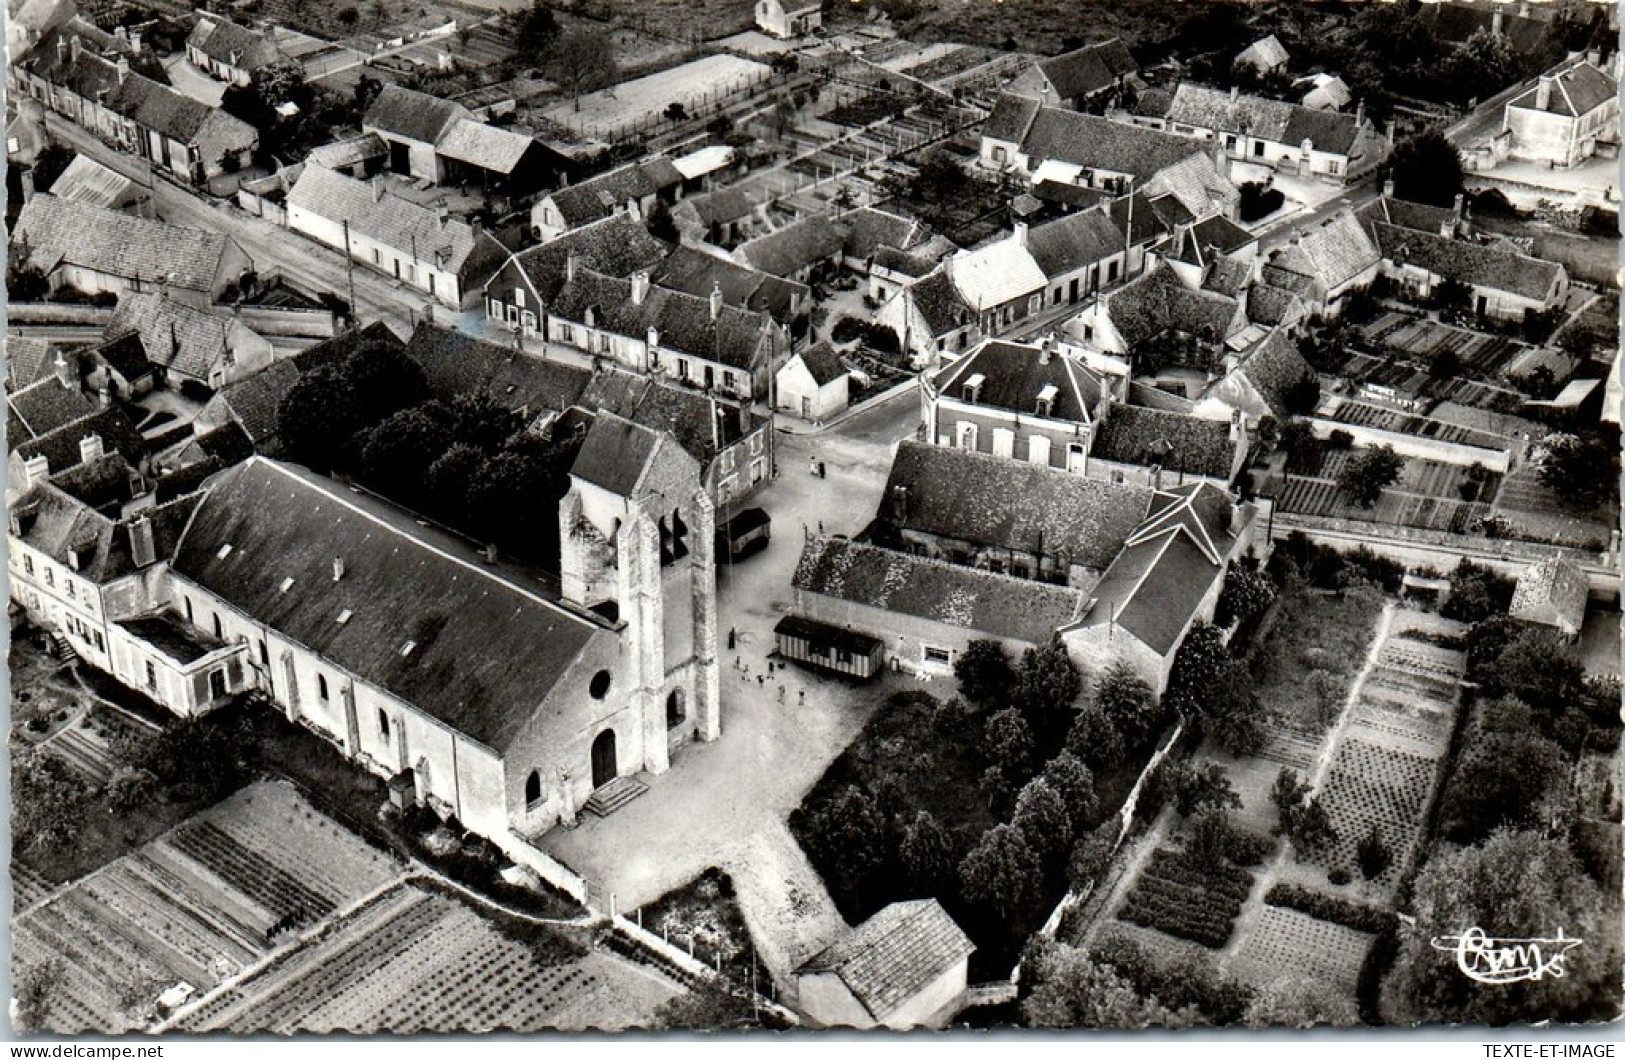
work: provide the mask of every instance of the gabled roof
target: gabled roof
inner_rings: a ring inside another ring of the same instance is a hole
[[[1528,54],[1537,50],[1543,42],[1548,31],[1547,22],[1531,16],[1546,5],[1523,6],[1509,3],[1467,4],[1445,2],[1421,5],[1421,17],[1436,38],[1449,44],[1463,45],[1477,32],[1492,33],[1498,16],[1501,23],[1501,33],[1516,54]]]
[[[941,396],[967,402],[966,381],[981,376],[974,404],[1036,416],[1036,403],[1039,393],[1053,388],[1054,394],[1049,418],[1085,424],[1092,420],[1092,410],[1102,395],[1102,379],[1091,370],[1059,352],[1045,352],[1039,345],[989,339],[935,374],[931,382]]]
[[[1056,630],[1080,618],[1088,598],[1081,590],[938,561],[837,538],[815,536],[806,543],[792,580],[793,589],[1031,644],[1047,643]]]
[[[90,355],[104,363],[128,382],[138,381],[154,370],[154,366],[147,354],[144,341],[138,331],[132,331],[108,340],[91,350]]]
[[[1027,235],[1027,247],[1032,257],[1047,278],[1053,279],[1107,258],[1124,250],[1122,234],[1103,210],[1089,209],[1031,228]]]
[[[1123,42],[1115,37],[1106,41],[1093,44],[1040,61],[1036,66],[1061,99],[1067,100],[1090,95],[1111,87],[1122,77],[1138,72],[1139,66]]]
[[[688,196],[679,203],[679,208],[691,209],[703,225],[726,224],[749,216],[755,211],[755,204],[741,189],[731,186],[707,193]]]
[[[371,184],[319,166],[307,166],[287,196],[288,209],[302,209],[333,222],[347,221],[353,231],[448,272],[459,273],[474,256],[479,243],[474,228],[464,221],[451,219],[442,220],[435,210],[386,192],[379,195]]]
[[[501,407],[536,415],[544,411],[560,412],[580,402],[592,375],[588,370],[554,360],[547,360],[502,346],[486,342],[458,331],[425,323],[418,326],[405,346],[405,353],[422,368],[429,393],[445,401],[466,394],[484,395]]]
[[[306,157],[306,162],[332,169],[343,169],[369,161],[388,157],[388,145],[375,133],[365,133],[314,148]]]
[[[991,310],[1006,303],[1042,290],[1047,282],[1047,277],[1026,246],[1012,235],[974,250],[964,251],[948,259],[945,266],[963,302],[982,311]]]
[[[1021,144],[1042,107],[1037,99],[1027,96],[1004,93],[998,97],[992,110],[982,127],[982,138]]]
[[[228,152],[246,150],[258,142],[256,129],[237,118],[134,71],[121,72],[114,62],[95,53],[95,48],[111,49],[117,42],[78,20],[45,34],[21,64],[51,84],[62,86],[82,98],[98,101],[109,110],[183,144],[217,147]],[[57,49],[57,41],[81,40],[77,54],[71,48]]]
[[[436,152],[445,157],[495,173],[511,174],[534,144],[532,138],[519,132],[485,124],[472,118],[453,122],[436,144]]]
[[[139,465],[146,455],[146,445],[124,411],[118,405],[110,405],[16,445],[14,451],[19,459],[25,461],[41,456],[47,458],[49,471],[58,472],[78,465],[81,460],[80,443],[94,435],[101,439],[104,452],[118,452],[133,466]]]
[[[1380,223],[1372,225],[1383,258],[1396,264],[1421,268],[1433,274],[1473,286],[1508,292],[1536,301],[1544,301],[1549,295],[1553,284],[1564,272],[1562,265],[1509,251]]]
[[[1285,48],[1275,35],[1271,34],[1251,44],[1236,56],[1236,62],[1247,62],[1266,70],[1288,63],[1289,56]]]
[[[912,278],[919,278],[928,274],[936,267],[936,263],[927,257],[890,247],[880,247],[875,253],[872,260],[872,267],[895,273]]]
[[[972,324],[976,319],[975,309],[965,301],[945,269],[940,267],[906,288],[906,295],[923,318],[932,335],[938,336]]]
[[[897,449],[879,517],[899,528],[929,535],[1051,557],[1062,563],[1099,571],[1106,567],[1145,514],[1152,492],[1138,485],[1101,482],[1062,470],[966,450],[905,440]]]
[[[1570,117],[1584,116],[1618,96],[1618,83],[1611,77],[1584,59],[1575,59],[1560,65],[1539,78],[1550,85],[1546,112]],[[1508,108],[1538,110],[1539,85],[1515,97],[1507,103]]]
[[[1252,283],[1253,266],[1252,262],[1221,256],[1208,263],[1201,286],[1205,290],[1235,298]]]
[[[848,211],[839,217],[839,225],[844,230],[843,253],[850,258],[868,259],[883,248],[905,249],[919,242],[925,236],[925,231],[917,220],[871,207],[864,207]]]
[[[1095,431],[1089,455],[1112,462],[1145,467],[1158,466],[1169,472],[1181,472],[1228,480],[1233,463],[1234,451],[1227,423],[1164,410],[1113,403]]]
[[[209,17],[200,17],[194,27],[186,42],[188,46],[199,49],[211,59],[251,72],[275,61],[281,57],[276,45],[274,36],[230,22]]]
[[[844,224],[822,216],[810,216],[741,244],[734,253],[752,267],[779,277],[787,277],[805,268],[836,258],[842,254],[847,234]]]
[[[394,84],[387,84],[369,107],[362,121],[364,131],[380,131],[394,136],[427,144],[436,144],[456,121],[473,118],[473,114],[460,104]]]
[[[176,226],[60,199],[42,192],[23,206],[12,235],[12,245],[27,264],[48,273],[64,263],[155,286],[166,283],[181,289],[211,293],[223,267],[229,240],[220,233]]]
[[[86,154],[75,154],[67,167],[51,185],[50,195],[60,201],[76,203],[88,207],[104,209],[116,209],[144,195],[134,181],[96,161]]]
[[[568,187],[557,189],[548,196],[569,227],[577,227],[608,217],[632,200],[640,200],[683,182],[683,175],[668,158],[658,157],[624,166]]]
[[[1176,89],[1166,116],[1170,122],[1263,139],[1295,147],[1310,139],[1317,151],[1348,154],[1356,141],[1359,125],[1354,116],[1309,108],[1286,102],[1245,94],[1233,96],[1225,90],[1184,82]]]
[[[566,281],[569,258],[574,255],[577,267],[587,267],[601,274],[622,278],[629,277],[636,271],[656,268],[671,252],[672,247],[650,235],[643,225],[629,216],[620,214],[566,233],[553,241],[518,252],[512,260],[544,302],[554,300]]]
[[[1347,84],[1340,77],[1324,73],[1318,73],[1295,82],[1295,88],[1308,87],[1300,102],[1306,108],[1321,110],[1340,110],[1353,101],[1353,95]]]
[[[55,430],[91,414],[97,407],[78,389],[66,387],[52,374],[7,395],[8,408],[15,422],[8,422],[8,426],[21,426],[22,435],[9,434],[9,445],[14,448],[21,442]]]
[[[1583,625],[1589,592],[1589,580],[1581,567],[1565,556],[1555,555],[1528,567],[1518,579],[1509,610],[1510,617],[1551,625],[1560,625],[1577,630]]]
[[[1382,255],[1365,228],[1351,211],[1345,209],[1298,236],[1293,242],[1275,252],[1271,259],[1271,265],[1315,280],[1329,293],[1379,263]]]
[[[109,335],[122,335],[133,331],[139,333],[144,351],[151,362],[179,374],[206,381],[211,372],[224,358],[229,347],[234,318],[229,311],[198,308],[151,292],[137,294],[127,292],[120,299],[106,330]]]
[[[1171,330],[1185,333],[1216,342],[1229,337],[1245,325],[1236,299],[1207,291],[1196,291],[1188,287],[1165,262],[1101,300],[1113,326],[1130,348]]]
[[[1370,231],[1374,223],[1385,223],[1420,231],[1440,233],[1444,226],[1459,220],[1453,209],[1412,202],[1388,196],[1380,196],[1359,209],[1357,215]]]
[[[629,498],[637,496],[647,472],[659,456],[667,436],[663,432],[603,411],[595,416],[570,471],[571,475],[602,488],[615,495]]]
[[[709,297],[713,289],[720,288],[725,304],[739,308],[767,312],[780,324],[788,324],[794,316],[797,303],[804,303],[810,293],[806,285],[742,265],[727,258],[685,245],[680,245],[672,251],[652,273],[653,282],[664,288],[696,296]]]
[[[1314,370],[1303,357],[1294,340],[1283,329],[1276,329],[1247,356],[1230,375],[1243,383],[1268,405],[1271,412],[1280,419],[1291,411],[1292,392],[1306,380],[1315,376]],[[1218,386],[1222,387],[1226,381],[1221,380]]]
[[[577,407],[594,412],[607,412],[647,428],[668,433],[703,467],[707,467],[722,449],[733,444],[761,423],[751,412],[694,390],[614,368],[608,368],[593,376],[580,397]]]
[[[819,343],[795,353],[794,358],[801,361],[817,384],[822,386],[840,379],[848,375],[848,370],[839,357],[828,343]]]
[[[1056,108],[1039,108],[1021,144],[1022,151],[1035,160],[1056,160],[1088,169],[1128,175],[1141,182],[1149,180],[1158,173],[1191,156],[1205,154],[1203,144],[1192,139],[1113,121],[1102,117]]]
[[[161,560],[171,555],[199,500],[193,495],[151,507],[123,520],[103,514],[57,485],[55,475],[50,483],[33,491],[28,505],[36,514],[21,536],[28,545],[66,566],[70,561],[70,553],[78,553],[78,575],[100,585],[138,571],[130,546],[130,525],[139,518],[146,518],[151,524],[156,558]],[[120,473],[115,461],[97,462]]]
[[[883,909],[838,942],[813,957],[797,971],[802,974],[828,972],[836,974],[874,1019],[881,1022],[975,950],[974,945],[934,898],[893,903]]]
[[[542,704],[593,638],[613,635],[545,597],[532,584],[509,579],[502,569],[466,559],[458,543],[418,526],[411,514],[292,466],[255,457],[213,478],[175,554],[172,569],[248,616],[313,651],[341,669],[383,689],[476,742],[501,753],[528,727]],[[343,560],[343,576],[334,579],[334,559]]]
[[[223,388],[216,396],[231,412],[256,448],[267,446],[279,432],[278,414],[282,401],[297,382],[302,372],[292,360],[278,360],[256,373]]]

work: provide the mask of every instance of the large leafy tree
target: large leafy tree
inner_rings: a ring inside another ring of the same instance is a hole
[[[1014,701],[1033,728],[1034,732],[1045,744],[1064,735],[1072,720],[1074,704],[1082,690],[1082,677],[1064,645],[1057,640],[1048,644],[1025,650],[1017,668]]]
[[[1042,877],[1039,857],[1019,829],[1010,824],[999,824],[988,830],[960,864],[961,891],[967,899],[988,905],[1007,921],[1037,898]]]
[[[452,437],[443,409],[438,411],[427,405],[395,412],[367,431],[361,449],[361,471],[368,484],[392,496],[402,499],[415,499],[424,492],[427,472],[448,450]]]
[[[1095,791],[1093,773],[1085,763],[1070,751],[1064,750],[1045,764],[1042,775],[1046,781],[1061,797],[1066,806],[1071,827],[1077,831],[1098,812],[1099,802]]]
[[[597,26],[578,24],[559,34],[545,64],[550,76],[566,89],[579,109],[581,96],[614,83],[618,70],[614,42],[608,31]]]
[[[1058,868],[1070,849],[1073,830],[1071,815],[1063,798],[1041,775],[1027,782],[1018,795],[1011,823],[1020,833],[1047,868]]]
[[[1148,683],[1126,662],[1117,659],[1094,681],[1093,702],[1112,723],[1126,743],[1137,745],[1149,738],[1163,722],[1164,712],[1158,699]]]
[[[1189,1026],[1194,1020],[1191,1011],[1173,1012],[1154,999],[1141,996],[1131,983],[1106,964],[1096,961],[1085,951],[1061,943],[1045,942],[1035,945],[1024,964],[1024,980],[1034,984],[1021,1006],[1023,1018],[1029,1026],[1052,1029],[1174,1027]]]
[[[1406,200],[1439,206],[1451,206],[1464,187],[1464,172],[1459,151],[1439,129],[1431,127],[1398,142],[1390,156],[1390,174],[1395,183],[1395,196]]]
[[[1006,700],[1015,684],[1015,670],[1002,643],[987,639],[977,639],[971,641],[955,660],[954,671],[961,693],[966,700],[984,709]]]
[[[1607,919],[1605,898],[1564,843],[1532,831],[1500,831],[1478,846],[1438,853],[1419,874],[1414,886],[1415,925],[1406,929],[1387,991],[1403,1022],[1458,1022],[1502,1025],[1517,1021],[1589,1021],[1615,1018],[1619,1010],[1617,983],[1619,952],[1617,925]],[[1554,938],[1559,934],[1584,942],[1568,954],[1563,975],[1486,987],[1461,974],[1453,953],[1437,950],[1432,940],[1448,940],[1475,926],[1493,938]]]
[[[1617,493],[1619,451],[1596,438],[1581,437],[1573,434],[1558,434],[1549,437],[1541,443],[1537,467],[1541,482],[1564,499],[1577,504],[1598,504],[1606,502]]]
[[[1550,809],[1549,798],[1564,776],[1566,759],[1560,747],[1550,741],[1529,733],[1490,732],[1480,735],[1469,744],[1441,802],[1445,812],[1442,834],[1453,842],[1466,844],[1482,840],[1498,827],[1507,826],[1540,826]]]
[[[1000,770],[1005,779],[1019,783],[1030,776],[1035,745],[1031,729],[1019,710],[1007,708],[990,716],[984,727],[984,747],[988,762]]]
[[[912,891],[920,895],[938,895],[951,891],[955,867],[953,846],[948,833],[930,812],[921,810],[906,829],[900,847],[900,859]]]
[[[338,367],[324,367],[302,374],[283,398],[278,408],[278,432],[284,451],[289,458],[323,471],[332,467],[356,430],[363,426],[352,398],[348,379]]]
[[[1359,1023],[1358,1011],[1352,999],[1319,979],[1284,975],[1260,990],[1245,1009],[1244,1021],[1248,1027],[1305,1029],[1323,1025],[1346,1027]]]
[[[1363,508],[1371,508],[1380,497],[1383,490],[1398,480],[1405,461],[1389,446],[1376,446],[1362,451],[1351,458],[1338,476],[1338,486],[1353,502]]]

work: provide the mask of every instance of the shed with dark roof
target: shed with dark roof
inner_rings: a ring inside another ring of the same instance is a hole
[[[890,904],[796,970],[800,1007],[823,1026],[911,1028],[942,1025],[957,1012],[966,992],[968,959],[976,947],[935,899],[920,899]]]

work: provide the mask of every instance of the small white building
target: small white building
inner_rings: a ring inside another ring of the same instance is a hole
[[[817,0],[757,0],[755,7],[755,20],[758,27],[767,34],[782,39],[790,39],[805,36],[821,28],[822,24],[821,3]]]
[[[796,353],[778,370],[776,377],[776,408],[806,421],[822,423],[847,410],[849,399],[849,372],[839,357],[827,343],[821,343]]]
[[[796,971],[800,1009],[825,1027],[848,1026],[863,1029],[882,1027],[897,1030],[942,1026],[960,1009],[966,993],[968,960],[975,946],[935,899],[896,902],[884,908],[841,940],[810,959]]]
[[[1275,35],[1272,34],[1253,43],[1236,56],[1235,65],[1251,67],[1258,75],[1269,75],[1282,72],[1286,69],[1289,59],[1287,51]]]
[[[1564,637],[1573,640],[1579,636],[1586,614],[1590,586],[1585,572],[1572,560],[1564,556],[1553,556],[1530,567],[1519,577],[1509,611],[1511,618],[1553,627]]]

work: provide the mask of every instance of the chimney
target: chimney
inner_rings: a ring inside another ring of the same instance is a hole
[[[1230,90],[1230,100],[1232,104],[1239,102],[1239,86],[1233,85]]]
[[[1039,363],[1042,365],[1048,365],[1052,358],[1053,347],[1055,339],[1053,333],[1044,335],[1039,344]]]
[[[132,561],[137,568],[143,568],[156,562],[156,552],[151,519],[145,514],[130,522],[129,529],[130,546]]]
[[[130,66],[128,58],[121,54],[116,61],[115,65],[118,78],[120,85],[124,84],[128,77],[130,72]]]
[[[566,279],[569,283],[574,280],[576,271],[576,255],[574,249],[567,250],[566,261]]]
[[[70,365],[62,351],[58,349],[54,363],[56,377],[61,386],[70,390],[76,389],[78,382],[76,368]]]
[[[1013,227],[1013,236],[1017,244],[1022,247],[1028,246],[1028,226],[1026,222],[1022,221],[1017,221]]]
[[[139,54],[142,50],[142,36],[139,30],[131,30],[128,36],[129,46],[132,53]]]
[[[1241,409],[1233,409],[1231,415],[1229,433],[1229,439],[1233,445],[1244,440],[1246,433]]]
[[[1498,3],[1492,14],[1491,31],[1492,35],[1498,37],[1502,36],[1504,32],[1504,14]]]
[[[59,62],[66,62],[70,53],[70,46],[67,38],[63,37],[59,37],[56,43]]]
[[[497,547],[493,544],[485,544],[480,551],[483,562],[489,565],[494,565],[497,561]]]
[[[1543,111],[1548,110],[1551,102],[1552,78],[1541,76],[1537,87],[1536,108]]]
[[[69,44],[71,56],[75,61],[79,58],[81,47],[81,41],[77,35],[73,35],[69,37]]]
[[[48,458],[43,455],[39,455],[26,460],[24,464],[26,484],[30,487],[43,483],[49,477],[50,471]]]
[[[906,522],[908,515],[908,489],[906,485],[899,484],[893,486],[891,495],[892,521],[899,524]]]
[[[1365,108],[1363,98],[1357,102],[1355,116],[1355,124],[1357,128],[1363,126],[1365,121]]]
[[[339,556],[334,556],[332,567],[333,573],[333,579],[336,583],[341,580],[345,573],[345,564],[343,558]]]
[[[659,331],[655,327],[650,327],[647,332],[646,339],[646,345],[648,350],[652,352],[658,348],[661,336]]]
[[[1459,193],[1455,195],[1453,203],[1453,211],[1455,216],[1458,221],[1464,217],[1465,213],[1465,193]]]
[[[1389,177],[1383,181],[1382,190],[1382,197],[1386,199],[1393,199],[1395,188],[1395,183],[1392,177]]]
[[[631,298],[632,304],[641,306],[647,298],[650,284],[650,276],[647,270],[638,270],[631,276]]]
[[[723,304],[723,297],[719,282],[714,282],[712,290],[709,297],[710,318],[715,321],[720,315]]]
[[[1586,53],[1586,62],[1593,67],[1601,68],[1602,64],[1601,51],[1596,48],[1591,48]]]
[[[381,202],[384,194],[384,186],[382,180],[376,178],[372,183],[371,187],[373,194],[373,198],[375,203]]]
[[[436,217],[438,225],[441,230],[445,230],[449,215],[448,207],[444,205],[440,205],[436,207]]]

